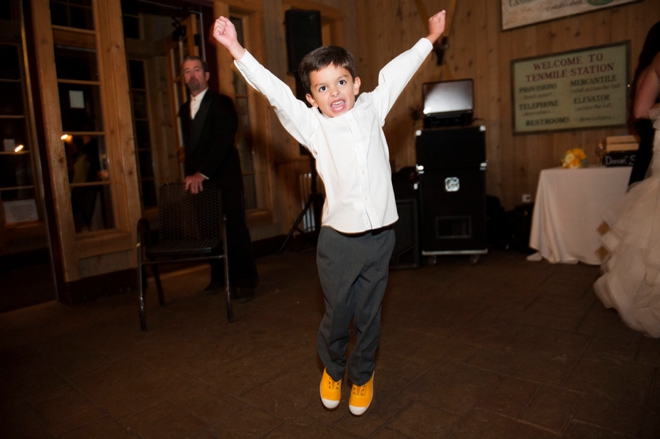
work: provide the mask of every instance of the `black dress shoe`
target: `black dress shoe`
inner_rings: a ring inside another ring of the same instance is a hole
[[[232,289],[233,293],[233,301],[240,303],[249,302],[255,298],[255,289],[247,287],[235,287]]]
[[[220,281],[212,280],[206,287],[204,290],[204,293],[212,295],[213,294],[217,294],[221,292],[225,287],[224,281]]]

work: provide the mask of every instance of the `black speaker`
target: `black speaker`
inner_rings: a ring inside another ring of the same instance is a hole
[[[449,254],[482,254],[487,252],[485,176],[486,163],[485,126],[425,129],[418,132],[416,141],[417,163],[419,175],[420,223],[420,245],[422,255]]]
[[[322,36],[321,15],[319,10],[310,10],[290,9],[285,12],[286,39],[288,56],[288,73],[293,74],[297,74],[299,65],[305,55],[322,45]]]
[[[390,262],[390,268],[395,269],[399,269],[418,268],[420,252],[418,241],[418,207],[416,199],[402,199],[396,201],[399,219],[393,226],[396,237],[396,244]]]
[[[440,169],[468,168],[473,167],[479,168],[486,160],[485,143],[485,126],[471,126],[468,127],[425,129],[417,132],[416,144],[417,164],[423,166],[425,172]]]
[[[487,248],[486,220],[485,171],[478,168],[466,168],[429,171],[425,171],[420,177],[419,187],[421,207],[420,232],[420,245],[422,254],[437,254],[484,253]]]

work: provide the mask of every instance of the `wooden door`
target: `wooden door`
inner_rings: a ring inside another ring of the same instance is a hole
[[[32,0],[32,17],[40,98],[43,108],[43,122],[51,181],[47,182],[52,188],[60,256],[64,281],[68,283],[88,277],[134,268],[136,264],[136,225],[141,213],[133,141],[133,130],[120,4],[120,0]]]

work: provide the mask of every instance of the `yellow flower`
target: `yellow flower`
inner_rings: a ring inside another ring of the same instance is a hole
[[[572,151],[573,155],[580,160],[585,159],[586,157],[585,151],[580,148],[574,148]]]
[[[587,167],[588,165],[585,152],[582,148],[575,148],[567,150],[563,156],[561,162],[562,166],[566,168],[573,169]]]

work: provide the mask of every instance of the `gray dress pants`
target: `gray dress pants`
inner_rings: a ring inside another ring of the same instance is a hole
[[[325,312],[318,331],[317,346],[320,357],[330,376],[336,381],[342,378],[346,368],[348,378],[353,384],[363,385],[370,379],[375,368],[375,356],[381,333],[381,306],[388,279],[390,258],[395,244],[395,234],[393,228],[384,228],[354,235],[342,234],[329,227],[322,227],[320,233],[317,246],[317,265],[325,303]],[[345,357],[350,335],[350,323],[352,319],[356,340],[348,361]]]

